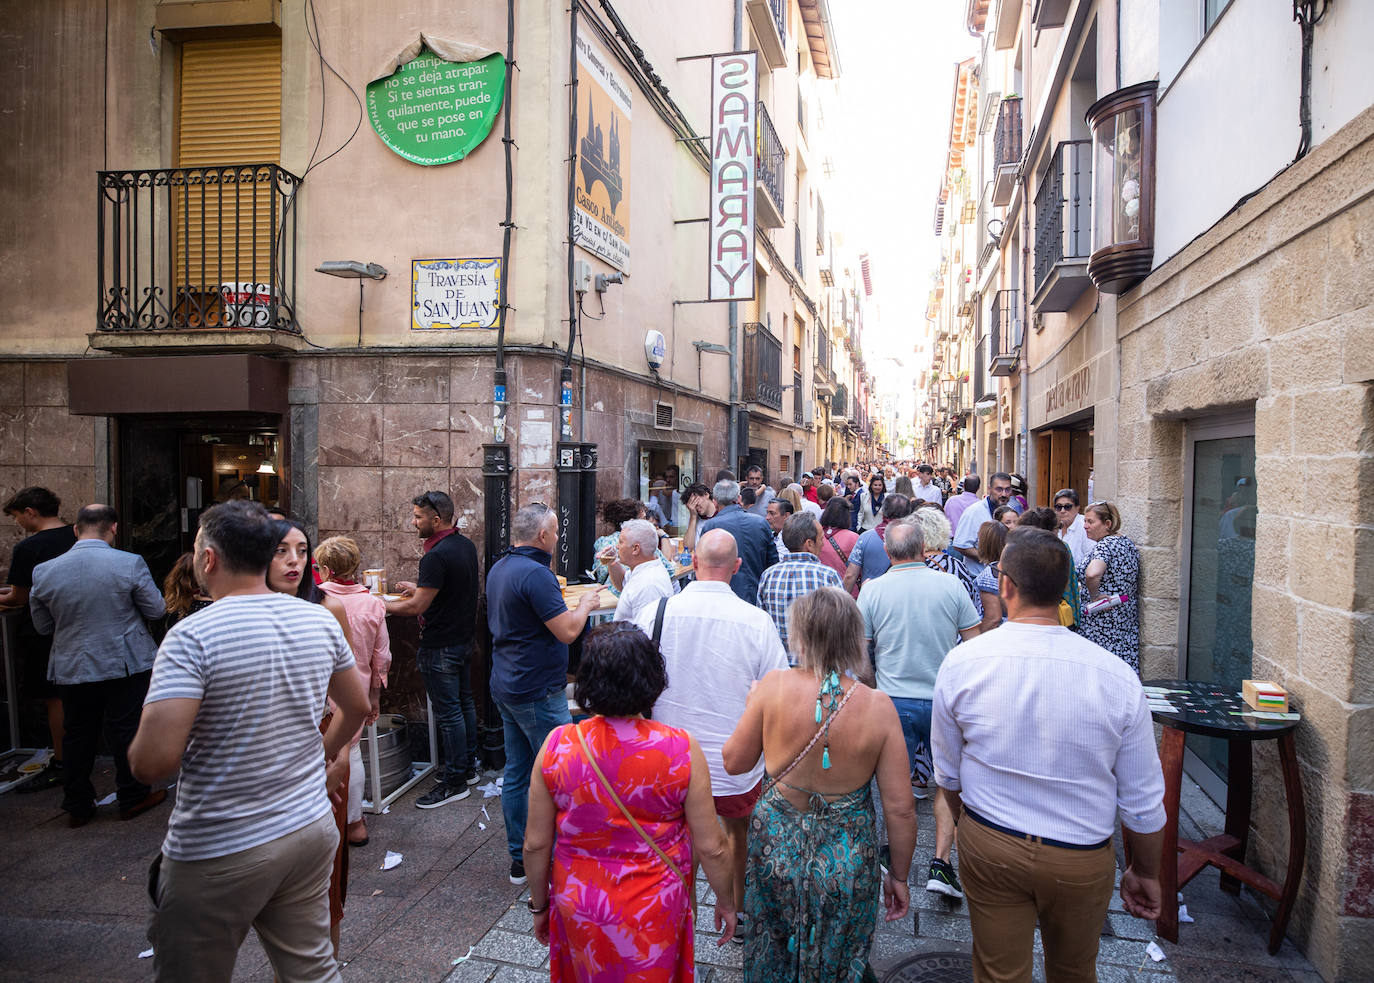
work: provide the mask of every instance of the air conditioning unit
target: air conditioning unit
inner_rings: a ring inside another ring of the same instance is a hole
[[[662,402],[655,402],[655,418],[654,425],[656,429],[665,430],[670,430],[674,429],[674,405]]]

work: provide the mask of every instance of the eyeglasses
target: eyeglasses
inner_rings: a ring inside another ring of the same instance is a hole
[[[1055,511],[1063,512],[1072,510],[1077,507],[1071,503],[1056,503],[1053,507]]]

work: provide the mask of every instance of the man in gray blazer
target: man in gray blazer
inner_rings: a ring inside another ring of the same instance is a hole
[[[92,504],[80,510],[74,525],[77,541],[66,554],[36,566],[29,598],[33,622],[40,633],[54,635],[48,677],[58,688],[64,705],[66,774],[63,805],[73,829],[85,825],[94,815],[96,806],[91,774],[102,727],[114,756],[120,819],[131,819],[166,799],[166,790],[154,791],[134,778],[125,754],[139,723],[157,647],[144,619],[160,618],[166,606],[142,557],[113,548],[119,515],[110,505]]]

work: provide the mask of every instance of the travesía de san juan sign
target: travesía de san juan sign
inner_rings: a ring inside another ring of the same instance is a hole
[[[367,114],[374,131],[395,154],[420,165],[438,165],[462,160],[487,138],[503,103],[507,69],[503,56],[496,52],[465,60],[455,60],[479,52],[464,45],[436,43],[423,37],[397,58],[418,49],[418,53],[398,64],[394,71],[369,83],[366,92]]]

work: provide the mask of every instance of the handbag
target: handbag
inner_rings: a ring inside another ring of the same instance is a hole
[[[692,882],[686,877],[679,866],[664,852],[633,816],[618,795],[596,762],[587,745],[581,728],[574,723],[573,728],[582,751],[591,767],[604,788],[631,826],[652,849],[663,862],[682,882],[690,900],[693,926],[695,925],[697,912],[697,901]]]

